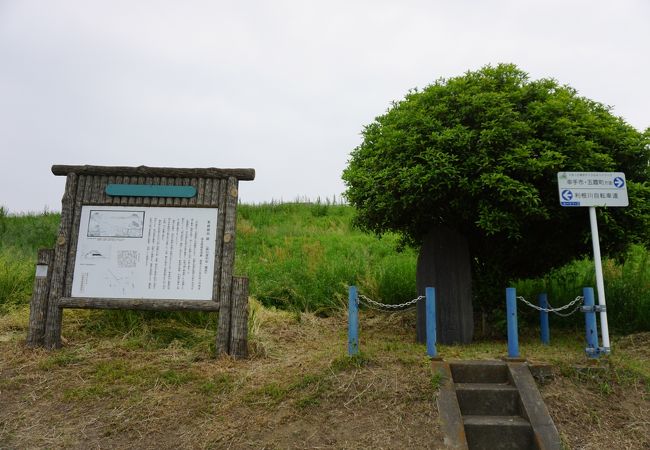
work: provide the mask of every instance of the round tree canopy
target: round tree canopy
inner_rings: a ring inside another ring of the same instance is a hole
[[[456,230],[468,239],[475,271],[497,273],[507,278],[534,276],[586,253],[590,247],[587,208],[562,208],[558,202],[557,171],[615,171],[626,172],[630,207],[600,209],[601,239],[605,254],[622,250],[628,243],[650,241],[650,129],[643,134],[612,113],[608,107],[578,95],[575,89],[551,79],[530,80],[527,74],[513,65],[502,64],[495,67],[488,66],[455,78],[441,79],[421,91],[413,90],[363,130],[363,143],[353,151],[343,175],[347,188],[346,197],[357,210],[356,222],[361,228],[380,234],[389,231],[401,233],[405,243],[417,245],[432,227],[443,226]]]

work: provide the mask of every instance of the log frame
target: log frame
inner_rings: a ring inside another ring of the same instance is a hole
[[[66,185],[62,201],[61,220],[55,248],[39,254],[39,264],[47,253],[50,257],[47,278],[36,277],[27,345],[34,346],[44,345],[48,349],[61,348],[61,326],[64,308],[101,309],[126,309],[164,311],[196,311],[219,312],[219,323],[216,340],[217,353],[245,357],[247,352],[248,279],[233,276],[239,180],[254,180],[254,169],[189,169],[139,166],[135,167],[86,166],[53,165],[52,174],[66,176]],[[204,207],[218,208],[212,300],[84,298],[72,297],[71,293],[79,233],[82,206],[100,206],[168,207],[181,208]],[[105,191],[107,184],[156,184],[172,186],[195,186],[198,194],[191,198],[175,198],[108,196]],[[44,308],[46,314],[40,313],[42,325],[38,321],[38,308]]]

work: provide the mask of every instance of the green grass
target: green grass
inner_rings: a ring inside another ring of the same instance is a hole
[[[304,311],[325,312],[341,308],[347,301],[347,287],[352,284],[358,285],[363,293],[389,303],[396,303],[415,296],[415,254],[411,249],[400,253],[396,252],[397,237],[393,235],[386,236],[380,239],[353,229],[350,224],[353,212],[349,206],[321,204],[290,204],[240,205],[239,212],[236,272],[250,275],[251,293],[265,305]]]
[[[28,303],[31,293],[33,285],[35,272],[34,261],[16,249],[0,247],[0,313],[5,313],[18,306]]]
[[[414,297],[416,293],[415,282],[416,253],[411,248],[397,253],[398,236],[389,234],[379,238],[352,228],[351,223],[354,212],[349,206],[319,202],[315,203],[276,203],[257,205],[238,205],[236,273],[250,278],[250,293],[264,305],[292,311],[308,311],[326,315],[347,307],[347,286],[354,284],[367,296],[388,303],[399,303]],[[33,284],[34,264],[38,247],[53,247],[59,220],[59,214],[9,215],[0,207],[0,315],[28,303]],[[632,246],[623,261],[604,260],[604,268],[609,321],[614,331],[626,333],[650,330],[650,252],[642,246]],[[192,345],[203,341],[201,336],[195,336],[189,327],[215,328],[217,315],[204,313],[159,313],[128,311],[102,311],[91,315],[85,327],[98,333],[128,333],[128,339],[134,347],[164,347],[175,341],[188,342]],[[534,302],[538,293],[547,292],[551,305],[560,306],[580,295],[584,286],[595,286],[592,260],[584,259],[575,261],[538,279],[516,281],[517,293]],[[552,316],[552,327],[581,328],[584,320],[579,313],[567,319]],[[521,324],[538,324],[537,312],[523,306],[520,310]],[[505,329],[505,321],[497,318],[489,324],[496,330]]]
[[[603,260],[603,268],[605,283],[605,296],[608,314],[608,322],[614,331],[625,334],[650,330],[650,251],[642,246],[632,245],[620,263],[610,259]],[[582,287],[593,287],[596,297],[594,261],[586,259],[577,260],[538,279],[530,280],[520,280],[515,283],[518,295],[522,295],[529,301],[536,304],[538,293],[546,292],[550,303],[555,307],[562,306],[582,294]],[[579,312],[566,319],[552,314],[553,326],[584,327],[584,317]],[[520,307],[520,315],[525,323],[533,323],[539,320],[537,312],[528,307]]]
[[[35,215],[8,215],[5,209],[0,206],[0,313],[5,313],[11,309],[28,302],[31,294],[34,278],[36,255],[39,248],[53,247],[60,216],[52,213],[46,213]]]

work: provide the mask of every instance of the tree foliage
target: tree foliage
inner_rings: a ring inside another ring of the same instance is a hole
[[[363,142],[354,151],[342,177],[347,187],[346,198],[357,208],[356,224],[366,230],[380,234],[389,231],[399,232],[407,244],[417,245],[431,227],[442,225],[455,229],[468,238],[475,276],[501,280],[539,275],[589,251],[590,237],[587,208],[563,208],[558,204],[557,171],[621,171],[626,173],[630,203],[628,208],[599,208],[599,220],[603,253],[613,254],[623,250],[629,242],[650,242],[650,128],[644,134],[612,114],[609,107],[578,95],[576,90],[551,79],[530,80],[527,74],[513,65],[502,64],[495,67],[489,66],[451,79],[440,79],[421,91],[413,90],[363,130]]]

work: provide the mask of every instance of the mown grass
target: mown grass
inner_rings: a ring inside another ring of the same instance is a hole
[[[251,354],[249,360],[214,359],[206,344],[214,340],[214,330],[154,317],[147,321],[148,330],[100,337],[86,325],[97,312],[82,310],[66,311],[64,333],[69,343],[60,351],[25,350],[26,317],[16,311],[0,317],[0,385],[7,408],[0,408],[0,447],[23,448],[72,446],[85,447],[145,446],[163,442],[176,448],[199,447],[206,442],[214,442],[213,448],[224,448],[244,435],[249,447],[262,448],[281,434],[287,439],[277,444],[277,448],[331,446],[338,448],[379,448],[396,432],[400,438],[390,442],[389,448],[416,448],[443,441],[435,409],[430,407],[443,380],[432,368],[424,346],[413,342],[414,312],[386,315],[367,310],[361,313],[361,355],[351,358],[346,355],[345,319],[341,314],[327,318],[264,307],[252,300],[258,332],[251,336]],[[628,423],[645,423],[649,381],[648,348],[650,333],[614,338],[616,352],[583,369],[585,359],[581,337],[568,330],[552,331],[552,346],[540,346],[534,333],[521,333],[521,352],[524,357],[553,364],[555,377],[541,386],[562,435],[568,437],[571,449],[579,443],[598,449],[604,434],[612,434],[612,440],[623,439],[620,448],[637,448],[629,442],[643,442],[643,429],[627,429]],[[438,351],[446,359],[495,359],[507,354],[504,339],[480,340],[468,346],[439,346]],[[350,417],[362,422],[370,437],[360,437],[355,429],[343,436]],[[595,424],[588,421],[591,413],[603,417],[610,414],[617,422]],[[177,336],[192,336],[187,343],[173,339],[165,324],[179,329]],[[409,446],[401,441],[415,430],[424,430]],[[308,439],[318,428],[319,432],[308,444],[294,445],[297,438]],[[235,427],[233,431],[224,443],[223,432]],[[613,402],[625,406],[611,413]],[[297,435],[295,425],[308,420]],[[51,429],[61,430],[53,436]]]

